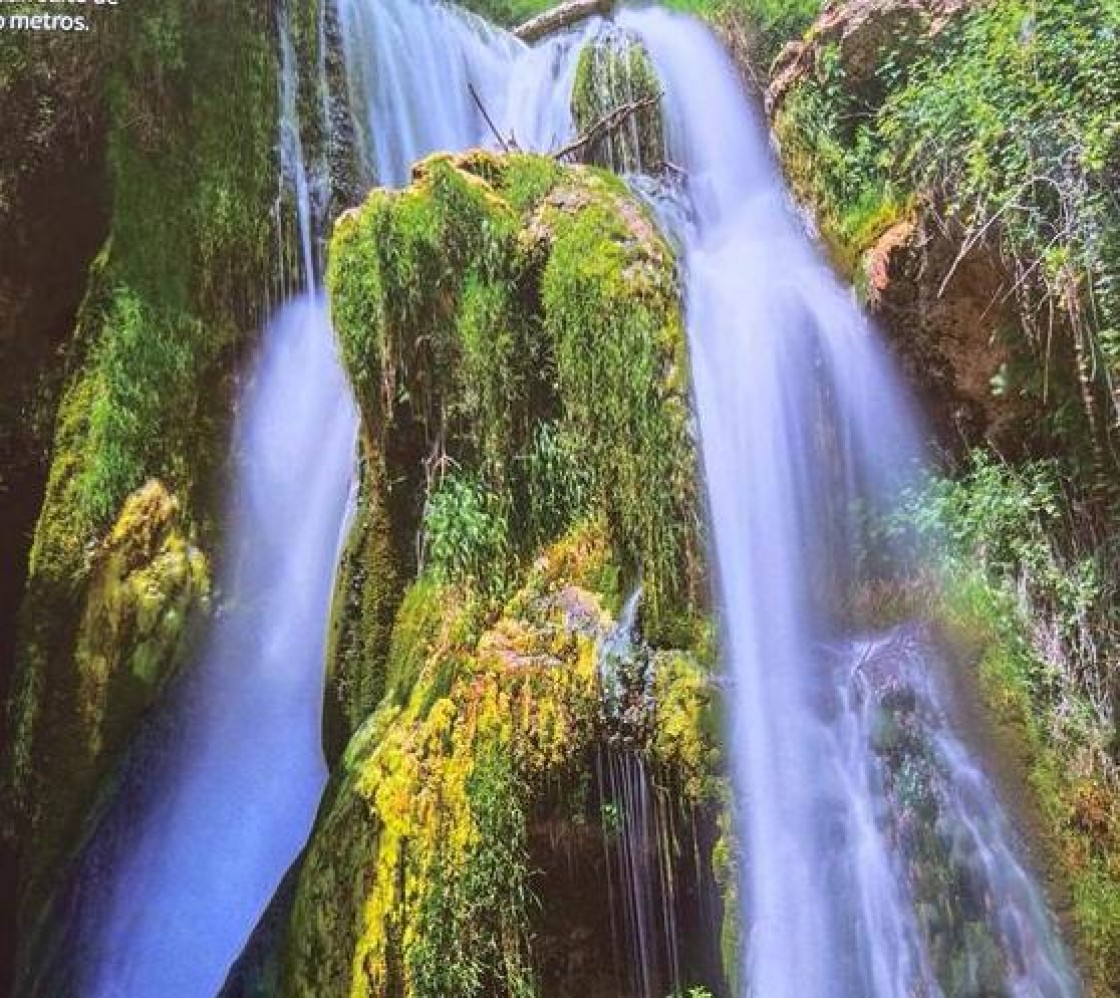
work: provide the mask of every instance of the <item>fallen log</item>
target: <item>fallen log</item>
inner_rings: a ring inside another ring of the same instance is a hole
[[[531,44],[555,32],[574,25],[593,16],[608,16],[614,7],[614,0],[569,0],[532,18],[514,30],[515,36],[526,43]]]

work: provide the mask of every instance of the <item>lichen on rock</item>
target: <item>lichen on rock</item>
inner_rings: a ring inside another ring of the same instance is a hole
[[[179,505],[160,482],[153,480],[129,497],[112,531],[95,554],[90,586],[75,653],[79,674],[79,699],[90,761],[96,763],[111,745],[123,743],[137,716],[153,702],[179,664],[186,641],[188,624],[193,614],[206,608],[209,596],[209,575],[206,557],[182,532]]]

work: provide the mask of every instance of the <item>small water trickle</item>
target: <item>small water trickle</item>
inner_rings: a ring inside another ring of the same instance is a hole
[[[655,719],[654,674],[651,653],[635,636],[641,593],[638,589],[628,598],[616,624],[599,645],[597,658],[602,700],[604,738],[597,752],[597,781],[608,873],[608,892],[614,947],[630,997],[637,998],[662,998],[680,993],[682,981],[676,895],[683,845],[678,835],[677,800],[657,781],[655,767],[645,754]]]

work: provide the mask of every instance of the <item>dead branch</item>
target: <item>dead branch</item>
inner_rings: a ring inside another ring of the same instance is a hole
[[[594,123],[573,142],[553,153],[553,157],[558,160],[575,157],[606,136],[616,131],[632,116],[648,108],[656,106],[661,100],[661,93],[655,93],[621,105]]]
[[[468,90],[475,104],[498,143],[500,150],[504,152],[519,151],[516,142],[511,138],[507,139],[502,136],[472,83],[468,83]]]
[[[614,7],[614,0],[570,0],[540,14],[526,22],[514,30],[514,35],[527,44],[532,44],[552,33],[574,25],[593,16],[608,16]]]

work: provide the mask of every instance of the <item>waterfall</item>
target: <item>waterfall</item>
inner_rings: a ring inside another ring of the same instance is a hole
[[[573,130],[570,101],[579,52],[584,41],[598,33],[598,20],[530,48],[469,12],[430,0],[337,0],[349,102],[357,136],[358,155],[365,182],[399,186],[407,182],[412,164],[433,151],[462,151],[478,145],[493,146],[497,141],[483,113],[487,114],[502,138],[525,151],[546,152],[562,145]]]
[[[67,951],[54,939],[35,970],[42,994],[77,993],[86,998],[214,998],[283,876],[307,840],[326,777],[320,738],[325,642],[332,587],[353,482],[357,416],[335,348],[326,302],[318,283],[317,189],[301,142],[296,56],[283,17],[280,36],[280,172],[294,204],[299,285],[268,324],[238,407],[233,446],[233,472],[214,618],[178,689],[138,739],[61,904]],[[571,135],[568,99],[579,47],[579,34],[531,49],[472,15],[442,5],[404,0],[337,0],[359,165],[368,183],[403,184],[414,161],[434,150],[456,150],[496,141],[469,88],[489,114],[523,148],[550,148]]]
[[[287,34],[281,38],[281,167],[294,198],[301,291],[280,307],[266,328],[238,407],[233,444],[233,473],[217,587],[217,608],[200,648],[166,707],[141,735],[128,760],[118,789],[86,851],[70,902],[80,958],[78,993],[91,998],[214,996],[282,877],[307,839],[326,777],[320,734],[326,632],[334,573],[352,481],[357,418],[336,352],[323,297],[317,288],[310,183],[297,123],[295,59]]]
[[[885,511],[913,475],[921,455],[913,416],[873,334],[854,303],[822,262],[791,209],[761,121],[746,100],[729,57],[707,30],[692,20],[655,9],[625,10],[618,20],[643,40],[662,79],[669,158],[684,170],[684,206],[663,214],[683,248],[690,349],[732,700],[729,731],[745,870],[743,890],[748,925],[742,979],[756,998],[904,998],[967,994],[1068,998],[1079,993],[1075,976],[993,796],[960,742],[949,736],[939,702],[919,693],[917,678],[940,667],[930,654],[900,682],[922,707],[908,719],[926,753],[925,788],[941,819],[927,844],[981,901],[970,937],[937,939],[921,909],[915,857],[898,854],[901,801],[887,792],[892,770],[875,759],[851,654],[830,657],[824,650],[838,628],[831,604],[857,581],[858,522],[852,510]]]
[[[654,673],[648,650],[636,640],[638,606],[641,593],[639,589],[626,602],[614,627],[599,644],[597,658],[603,712],[610,736],[597,752],[596,770],[607,862],[608,904],[619,980],[630,986],[625,994],[640,998],[660,998],[683,993],[674,890],[678,872],[674,863],[679,852],[673,800],[658,781],[642,751],[655,721]]]
[[[855,508],[885,510],[920,462],[919,434],[888,362],[851,298],[830,275],[791,209],[760,122],[721,46],[695,20],[649,8],[621,11],[617,22],[644,42],[662,79],[668,156],[682,174],[659,213],[681,248],[695,396],[729,679],[729,718],[747,926],[742,977],[754,998],[1075,998],[1076,978],[993,792],[950,724],[950,706],[928,675],[941,665],[918,641],[891,671],[895,637],[844,635],[827,597],[857,582]],[[216,615],[172,700],[138,740],[68,897],[83,996],[90,998],[213,998],[276,886],[306,840],[325,778],[319,739],[325,631],[334,572],[352,482],[356,420],[317,279],[313,189],[300,140],[295,59],[287,36],[281,38],[281,166],[296,203],[302,287],[270,321],[237,413],[232,487]],[[359,173],[366,183],[404,184],[414,161],[428,153],[515,140],[519,148],[548,151],[572,137],[570,99],[580,47],[604,28],[598,19],[530,48],[465,11],[421,0],[335,0]],[[620,857],[628,938],[636,959],[633,989],[649,998],[667,978],[676,987],[676,932],[662,898],[673,877],[649,865],[662,833],[642,761],[624,752],[608,759],[601,783],[626,808]],[[940,819],[934,842],[975,904],[961,915],[960,988],[950,993],[907,848],[915,848],[897,762],[920,773]]]

